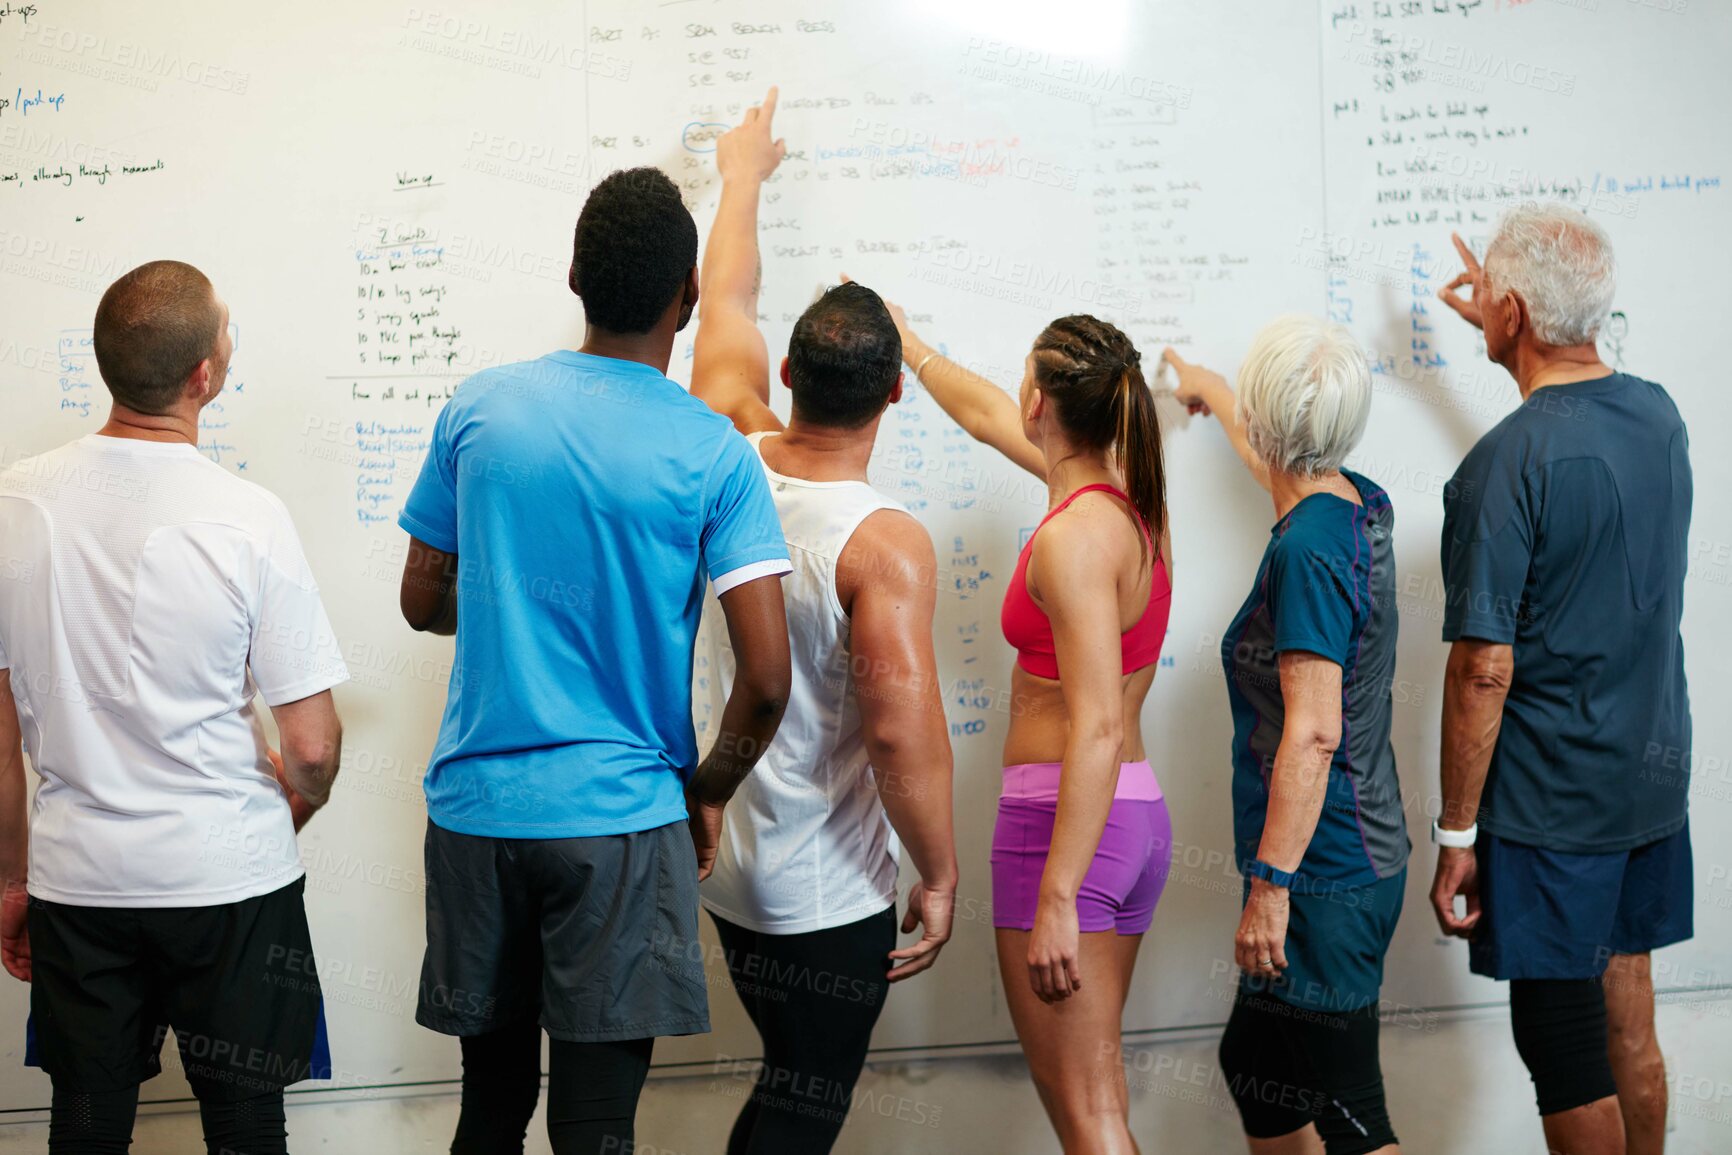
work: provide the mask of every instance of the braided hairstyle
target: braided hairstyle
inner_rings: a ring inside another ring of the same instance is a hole
[[[1165,526],[1166,498],[1162,442],[1157,411],[1140,367],[1140,354],[1120,328],[1089,315],[1077,314],[1055,319],[1036,339],[1033,352],[1035,383],[1054,405],[1059,424],[1075,442],[1090,449],[1111,450],[1124,473],[1130,505],[1147,528],[1157,552]]]

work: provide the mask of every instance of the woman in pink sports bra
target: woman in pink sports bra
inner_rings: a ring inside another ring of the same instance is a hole
[[[993,908],[1001,975],[1014,1023],[1046,1111],[1066,1151],[1134,1152],[1120,1047],[1121,1018],[1139,946],[1167,876],[1172,833],[1161,789],[1145,755],[1139,717],[1156,671],[1170,606],[1171,547],[1167,533],[1160,429],[1136,350],[1120,329],[1089,316],[1064,316],[1042,331],[1026,361],[1019,400],[939,354],[909,329],[902,310],[890,306],[902,334],[904,358],[941,407],[973,435],[1048,482],[1050,510],[1023,550],[1006,592],[1001,620],[1006,638],[1017,649],[1003,785],[992,851]]]

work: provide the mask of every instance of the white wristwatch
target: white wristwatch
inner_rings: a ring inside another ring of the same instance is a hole
[[[1477,822],[1465,830],[1444,830],[1435,819],[1431,827],[1433,843],[1442,847],[1462,849],[1474,846],[1477,838]]]

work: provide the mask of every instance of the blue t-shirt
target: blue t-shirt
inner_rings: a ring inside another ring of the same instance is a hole
[[[654,368],[635,362],[562,351],[531,361],[483,371],[465,381],[437,419],[429,453],[398,523],[418,540],[458,556],[456,651],[446,709],[424,785],[431,820],[447,830],[481,836],[543,838],[621,834],[655,828],[685,818],[683,787],[697,760],[691,713],[692,656],[706,573],[724,586],[731,575],[787,571],[787,549],[759,458],[731,425]]]
[[[1368,478],[1343,470],[1361,496],[1361,506],[1328,492],[1308,495],[1275,524],[1250,593],[1223,638],[1222,655],[1235,731],[1232,748],[1236,854],[1241,869],[1257,856],[1267,814],[1270,780],[1285,721],[1277,656],[1286,651],[1312,652],[1342,667],[1342,734],[1330,767],[1323,809],[1298,872],[1307,879],[1362,886],[1394,876],[1405,866],[1410,848],[1390,734],[1398,618],[1394,594],[1393,509],[1387,494]]]
[[[1485,830],[1512,841],[1561,852],[1605,854],[1653,842],[1680,830],[1685,820],[1692,733],[1680,630],[1693,490],[1686,429],[1674,404],[1660,385],[1617,372],[1601,379],[1541,387],[1477,443],[1445,490],[1442,566],[1447,588],[1443,640],[1474,638],[1513,645],[1514,671],[1478,817]]]

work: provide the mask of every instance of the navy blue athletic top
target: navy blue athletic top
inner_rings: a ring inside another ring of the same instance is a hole
[[[1480,807],[1481,828],[1512,841],[1572,853],[1612,852],[1654,842],[1684,825],[1692,732],[1680,627],[1693,487],[1686,430],[1676,406],[1660,385],[1616,372],[1601,379],[1541,387],[1477,443],[1445,490],[1442,564],[1447,590],[1443,639],[1476,638],[1514,646],[1514,675]]]
[[[1223,639],[1222,654],[1235,730],[1232,749],[1236,849],[1240,868],[1256,857],[1266,817],[1271,774],[1285,719],[1277,656],[1288,650],[1316,653],[1342,667],[1342,737],[1332,761],[1323,810],[1299,872],[1312,878],[1362,885],[1393,876],[1404,867],[1410,850],[1390,734],[1397,630],[1392,506],[1386,493],[1368,478],[1343,470],[1363,501],[1362,506],[1327,492],[1308,495],[1275,524],[1251,591]]]

